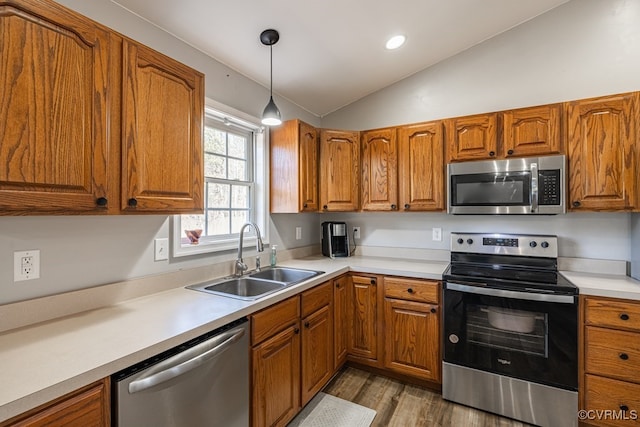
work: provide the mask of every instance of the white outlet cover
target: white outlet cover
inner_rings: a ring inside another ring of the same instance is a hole
[[[432,229],[432,240],[435,241],[442,241],[442,228],[436,227]]]
[[[296,240],[301,240],[302,238],[302,227],[296,227]]]
[[[169,245],[168,238],[157,238],[154,242],[154,260],[159,261],[168,260]]]
[[[30,250],[28,251],[18,251],[14,252],[14,282],[38,279],[40,278],[40,250]],[[27,274],[23,270],[23,259],[28,257],[32,258],[32,262],[30,266],[30,270]]]

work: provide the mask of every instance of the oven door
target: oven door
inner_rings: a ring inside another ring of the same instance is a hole
[[[578,336],[577,319],[578,315],[577,296],[533,293],[489,288],[447,281],[444,285],[444,361],[455,364],[516,378],[571,390],[577,390]]]

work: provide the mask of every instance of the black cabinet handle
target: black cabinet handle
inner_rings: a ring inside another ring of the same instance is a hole
[[[326,206],[325,204],[323,207],[324,210],[327,210],[328,208],[327,204]]]
[[[629,315],[625,313],[621,314],[620,314],[619,318],[624,321],[630,320],[629,319]]]
[[[300,330],[299,328],[295,328],[294,331],[295,334],[299,334]]]
[[[305,322],[304,324],[305,328],[309,328],[310,327],[310,323],[309,322]]]
[[[413,294],[414,292],[415,291],[411,288],[408,288],[407,291],[409,294]]]
[[[626,412],[630,409],[629,408],[628,406],[623,404],[619,406],[620,410],[624,411],[622,412]]]
[[[495,152],[494,151],[490,151],[489,154],[489,156],[493,157],[495,156]]]
[[[620,353],[619,356],[620,359],[624,360],[628,360],[629,357],[628,354],[624,353]]]
[[[394,204],[392,204],[391,207],[392,210],[396,210],[396,207],[398,207]]]
[[[339,289],[340,288],[340,284],[338,282],[337,284],[336,282],[335,287]]]
[[[108,200],[104,197],[98,197],[100,198],[96,199],[96,205],[102,207],[106,206],[108,202]]]
[[[509,155],[511,155],[515,152],[511,149],[507,151],[508,156]]]
[[[375,279],[371,279],[370,284],[372,285],[376,285],[376,281]]]
[[[431,308],[430,311],[432,313],[436,313],[437,309],[436,311],[436,308]]]
[[[303,205],[303,208],[307,208],[308,206],[307,202],[306,204],[305,202]]]
[[[409,209],[410,207],[410,205],[409,204],[405,204],[404,207],[405,209]]]
[[[572,203],[573,207],[579,207],[581,206],[581,202],[579,201],[575,201]]]
[[[132,207],[136,207],[138,202],[137,203],[137,199],[133,198],[130,198],[128,201],[128,206]]]

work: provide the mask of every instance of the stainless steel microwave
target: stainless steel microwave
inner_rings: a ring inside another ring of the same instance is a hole
[[[448,203],[447,212],[451,214],[561,214],[566,212],[566,160],[564,155],[541,157],[477,161],[449,164],[447,185]]]

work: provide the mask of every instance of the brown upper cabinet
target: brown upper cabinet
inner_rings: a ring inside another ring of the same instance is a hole
[[[448,157],[449,161],[455,161],[476,160],[493,158],[497,155],[498,137],[497,129],[498,113],[490,113],[477,115],[454,118],[446,120],[446,134],[448,150]]]
[[[285,121],[281,126],[270,129],[270,160],[271,198],[270,209],[272,213],[283,213],[314,212],[318,210],[318,168],[319,142],[317,129],[299,120]]]
[[[0,215],[56,214],[99,214],[128,212],[167,213],[202,211],[202,123],[204,111],[204,75],[123,37],[119,34],[49,0],[3,1],[0,19],[3,64],[0,68],[0,119],[5,126],[0,135]]]
[[[459,161],[558,154],[562,152],[562,104],[551,104],[492,113],[455,118],[447,120],[447,140],[449,161]]]
[[[636,174],[637,162],[637,132],[636,127],[639,119],[638,104],[638,92],[566,102],[569,162],[569,202],[573,210],[603,211],[608,210],[633,210],[638,208],[637,199],[638,178]]]
[[[394,211],[398,209],[398,155],[397,132],[396,128],[390,128],[363,132],[361,137],[362,145],[362,211]]]
[[[322,129],[320,139],[320,205],[322,211],[355,211],[359,209],[360,155],[360,139],[359,132],[351,131],[328,130]]]
[[[441,211],[445,208],[444,183],[444,146],[443,125],[440,121],[400,127],[398,131],[399,151],[399,197],[400,209],[407,211]]]

